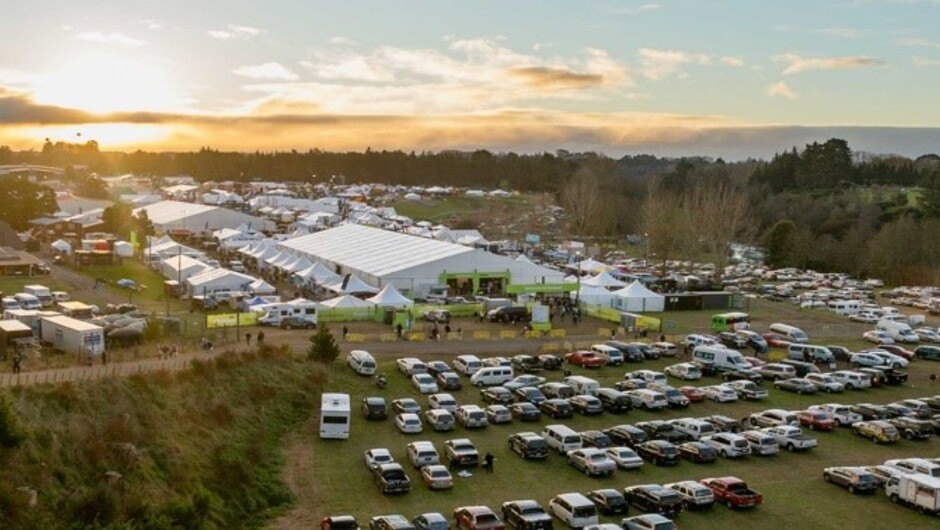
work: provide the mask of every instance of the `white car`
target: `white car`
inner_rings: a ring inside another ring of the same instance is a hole
[[[467,428],[485,428],[488,424],[488,418],[486,412],[477,405],[469,404],[467,405],[462,405],[458,407],[455,415],[457,422]]]
[[[864,367],[873,367],[882,365],[884,361],[881,357],[870,353],[857,353],[851,356],[851,364]]]
[[[937,331],[930,328],[918,328],[913,331],[918,337],[920,341],[925,342],[937,343],[940,342],[940,335]]]
[[[668,384],[666,376],[662,373],[657,371],[645,369],[643,369],[629,372],[624,375],[624,379],[632,378],[633,379],[639,379],[645,381],[648,385],[656,383],[659,384]]]
[[[750,445],[751,454],[759,456],[771,456],[779,453],[780,447],[775,437],[769,434],[759,430],[749,430],[738,433],[747,440]]]
[[[486,414],[487,419],[490,424],[497,424],[512,423],[512,416],[510,411],[506,406],[499,404],[492,404],[494,405],[489,405],[484,409]]]
[[[572,451],[567,454],[568,463],[572,466],[590,476],[611,476],[617,467],[615,461],[610,458],[604,450],[596,448],[583,448]]]
[[[870,388],[871,386],[871,378],[866,374],[849,370],[842,370],[829,373],[836,381],[843,383],[844,387],[848,390]]]
[[[693,363],[678,363],[667,367],[663,370],[665,374],[683,380],[696,380],[701,379],[702,375],[701,369]]]
[[[801,428],[787,425],[780,425],[782,426],[768,427],[761,430],[767,433],[776,439],[779,446],[790,451],[808,450],[817,447],[818,443],[817,439],[804,435]]]
[[[447,467],[440,465],[428,465],[421,468],[421,472],[422,478],[429,489],[435,490],[442,489],[449,489],[453,487],[453,478]]]
[[[803,378],[810,382],[820,391],[824,391],[829,393],[840,392],[844,391],[844,385],[834,379],[831,375],[823,373],[809,373]]]
[[[874,330],[872,331],[868,331],[863,334],[862,338],[867,341],[875,344],[884,345],[888,345],[896,343],[887,333],[880,331]]]
[[[367,467],[371,470],[375,469],[384,464],[394,463],[394,459],[388,449],[382,448],[374,448],[364,452],[364,457]]]
[[[910,364],[908,360],[898,355],[886,351],[878,350],[869,350],[862,353],[871,353],[883,359],[882,365],[889,366],[896,369],[906,367]]]
[[[808,410],[815,411],[820,411],[828,413],[832,415],[837,426],[851,426],[852,424],[864,420],[861,415],[852,411],[848,405],[832,403],[827,404],[809,406]]]
[[[682,499],[685,506],[689,508],[704,507],[711,506],[715,501],[714,493],[710,488],[698,482],[691,480],[664,484],[664,487],[671,489],[677,492]]]
[[[738,395],[734,389],[725,385],[714,385],[701,388],[707,398],[720,403],[733,402],[738,400]]]
[[[423,394],[430,394],[437,393],[439,390],[438,386],[434,377],[426,373],[417,373],[411,376],[413,384],[418,391]]]
[[[440,409],[445,410],[451,413],[455,413],[458,406],[456,399],[450,393],[436,393],[428,396],[429,409]]]
[[[416,468],[420,468],[427,465],[435,465],[440,464],[440,457],[432,442],[428,441],[418,441],[407,444],[406,451],[410,463]]]
[[[861,312],[848,316],[849,320],[858,322],[874,324],[879,320],[878,316],[872,313]]]
[[[411,376],[418,373],[427,373],[427,366],[424,362],[417,358],[411,357],[404,357],[406,358],[401,358],[396,361],[399,371],[406,376]]]
[[[529,386],[536,387],[546,382],[546,378],[530,374],[525,374],[517,376],[512,380],[500,385],[512,391],[515,391],[516,389]]]
[[[410,413],[403,413],[395,416],[395,424],[399,431],[405,434],[414,434],[421,433],[423,429],[422,422],[418,414]]]
[[[614,461],[620,469],[633,470],[641,468],[644,464],[643,460],[633,449],[626,447],[609,447],[605,449],[605,451],[610,459]]]
[[[731,433],[718,433],[711,436],[705,437],[701,440],[713,448],[721,456],[727,458],[734,458],[746,456],[750,454],[750,445],[746,439],[739,435]]]

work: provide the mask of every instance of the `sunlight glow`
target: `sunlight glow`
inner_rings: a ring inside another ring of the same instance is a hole
[[[129,148],[140,145],[157,144],[171,135],[171,126],[118,123],[109,123],[105,124],[96,124],[32,127],[22,129],[20,136],[29,141],[33,146],[47,138],[54,142],[60,141],[74,143],[83,143],[89,140],[96,140],[102,149],[114,149]]]

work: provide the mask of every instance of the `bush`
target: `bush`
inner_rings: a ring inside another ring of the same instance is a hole
[[[321,324],[315,334],[310,338],[311,344],[306,351],[309,359],[325,364],[329,364],[339,357],[340,350],[332,334],[325,324]]]
[[[0,396],[0,447],[7,448],[16,448],[26,439],[26,433],[22,425],[10,399],[5,394]]]

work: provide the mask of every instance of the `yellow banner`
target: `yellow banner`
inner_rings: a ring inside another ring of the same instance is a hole
[[[207,329],[224,328],[231,327],[256,325],[260,314],[256,312],[250,312],[248,313],[237,313],[209,315],[206,316],[206,325]]]

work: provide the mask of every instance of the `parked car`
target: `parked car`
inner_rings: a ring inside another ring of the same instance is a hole
[[[620,526],[623,530],[676,530],[675,523],[663,515],[657,514],[643,514],[637,516],[626,518],[621,521]]]
[[[769,427],[761,429],[775,438],[779,446],[791,452],[809,450],[817,447],[818,443],[817,439],[805,435],[800,427],[785,425]]]
[[[807,427],[812,430],[826,431],[830,431],[835,429],[837,425],[834,416],[821,410],[805,410],[794,412],[799,420],[801,426]]]
[[[541,421],[541,412],[537,406],[529,402],[521,402],[512,404],[509,408],[512,418],[521,421],[526,422]]]
[[[657,466],[678,464],[679,460],[679,455],[677,447],[673,444],[664,440],[651,440],[636,446],[636,451],[639,456]]]
[[[405,357],[403,358],[399,358],[396,362],[399,371],[403,374],[409,377],[417,373],[427,373],[427,367],[425,363],[418,358],[410,357]]]
[[[823,373],[810,373],[803,378],[815,386],[818,391],[823,391],[829,393],[836,393],[844,391],[844,385],[834,379],[831,375]]]
[[[763,378],[772,381],[774,381],[796,377],[796,370],[791,366],[779,363],[769,363],[755,368],[754,370],[763,376]]]
[[[496,404],[487,406],[484,410],[489,424],[503,424],[512,422],[512,416],[509,408],[503,405]]]
[[[424,312],[423,315],[424,320],[429,322],[442,323],[449,323],[451,319],[451,315],[449,310],[444,309],[431,309]]]
[[[704,401],[706,398],[705,394],[700,388],[692,386],[684,386],[679,388],[679,391],[683,393],[687,397],[691,403],[696,403]]]
[[[468,405],[459,406],[455,415],[457,423],[468,429],[479,428],[483,428],[487,427],[489,423],[487,415],[483,409],[476,405]]]
[[[396,514],[384,515],[371,518],[369,524],[369,530],[416,530],[414,526],[404,516]]]
[[[428,404],[430,409],[442,409],[452,413],[456,412],[458,405],[457,401],[451,394],[445,393],[436,393],[428,396]]]
[[[347,515],[338,515],[336,516],[328,516],[321,519],[320,526],[320,530],[360,530],[360,526],[354,517]]]
[[[456,529],[465,530],[505,530],[505,525],[493,511],[489,507],[483,506],[467,506],[456,508],[453,513]]]
[[[855,354],[851,357],[850,364],[857,367],[873,367],[883,365],[883,359],[880,357],[871,353],[860,352]]]
[[[716,461],[718,457],[717,452],[707,443],[699,441],[690,441],[678,445],[679,456],[694,463],[710,463]]]
[[[545,395],[545,397],[550,399],[555,398],[567,399],[574,396],[576,393],[572,386],[561,382],[550,382],[542,384],[537,388]]]
[[[878,444],[885,443],[894,443],[900,438],[900,434],[896,427],[885,421],[881,420],[874,420],[872,421],[863,421],[854,423],[852,426],[853,431],[856,435],[868,438]]]
[[[669,408],[686,408],[690,406],[691,402],[682,392],[672,386],[661,384],[650,384],[650,389],[659,392],[665,396]]]
[[[428,465],[421,468],[422,479],[429,489],[435,490],[448,489],[453,488],[453,477],[446,466],[437,464],[433,465]]]
[[[796,415],[788,411],[780,409],[768,409],[749,415],[746,421],[752,426],[758,428],[777,426],[784,425],[799,426],[799,421]]]
[[[445,441],[444,446],[445,455],[448,461],[459,467],[473,467],[478,465],[479,461],[479,454],[474,444],[469,439],[463,438],[461,439],[454,439]]]
[[[553,526],[553,522],[551,517],[535,500],[519,500],[515,501],[504,502],[501,507],[502,517],[507,526],[511,526],[519,530],[552,530]]]
[[[724,386],[730,387],[737,395],[739,399],[750,400],[760,400],[765,399],[769,396],[769,392],[759,386],[754,382],[750,380],[736,380],[724,384]]]
[[[884,406],[867,403],[860,403],[850,406],[851,410],[861,416],[863,421],[882,420],[890,418],[892,416]]]
[[[573,409],[570,403],[564,399],[548,399],[539,406],[540,411],[544,414],[554,419],[563,418],[569,418],[573,416]]]
[[[588,430],[580,433],[583,445],[586,447],[594,447],[603,449],[612,446],[612,442],[609,436],[601,431],[597,430]]]
[[[408,413],[417,414],[421,414],[421,406],[414,398],[400,398],[392,401],[392,412],[396,414]]]
[[[596,397],[589,395],[576,395],[568,400],[569,403],[574,412],[576,412],[582,415],[593,415],[602,414],[604,410],[603,403]]]
[[[641,468],[644,463],[643,459],[631,448],[622,446],[606,447],[605,451],[612,460],[617,464],[618,468],[628,470],[633,470]]]
[[[749,508],[757,506],[762,503],[762,496],[757,492],[750,489],[744,481],[736,477],[730,477],[712,478],[701,479],[701,483],[711,489],[715,497],[716,502],[720,502],[731,508]]]
[[[739,434],[748,441],[750,448],[750,454],[760,456],[771,456],[779,453],[780,447],[775,438],[769,434],[759,430],[745,430]]]
[[[400,464],[395,463],[381,464],[373,470],[373,476],[375,481],[383,494],[402,493],[406,493],[410,491],[411,487],[411,481]]]
[[[723,432],[737,433],[741,431],[742,427],[739,421],[724,415],[710,415],[701,419],[713,425],[716,431]]]
[[[444,409],[430,409],[424,413],[426,423],[436,432],[444,432],[452,430],[455,428],[456,421],[453,414]]]
[[[603,449],[589,447],[570,451],[567,455],[567,462],[573,467],[583,472],[589,476],[608,476],[612,475],[617,465],[607,454]]]
[[[679,443],[686,441],[693,437],[688,434],[678,429],[674,423],[662,420],[651,420],[637,423],[634,426],[643,430],[651,440],[665,440],[670,442]]]
[[[548,445],[544,438],[533,432],[522,432],[510,435],[508,441],[510,449],[526,460],[532,459],[535,460],[547,458],[549,450]]]
[[[414,434],[421,433],[423,429],[423,426],[419,415],[414,413],[403,413],[395,416],[395,424],[399,431],[404,434]]]
[[[419,393],[426,394],[432,394],[437,393],[439,389],[434,377],[427,373],[417,373],[411,377],[413,385],[418,391]]]
[[[633,505],[645,512],[657,513],[669,517],[676,517],[682,510],[682,500],[678,493],[673,490],[669,489],[657,484],[647,484],[643,485],[635,485],[624,488],[625,497],[629,504]]]
[[[507,382],[502,385],[505,388],[511,391],[514,391],[520,388],[527,387],[536,387],[546,382],[547,378],[531,374],[522,374]]]
[[[836,371],[829,374],[833,379],[843,384],[846,390],[850,390],[870,388],[872,385],[870,378],[865,374],[857,371],[847,370],[842,370],[840,371]]]
[[[451,371],[438,373],[435,377],[440,389],[447,391],[458,391],[462,389],[462,381],[457,373]]]
[[[542,363],[535,357],[528,355],[521,354],[512,357],[511,360],[514,370],[518,373],[533,373],[542,371],[543,369]]]
[[[696,510],[708,508],[714,504],[715,500],[714,494],[710,488],[698,482],[690,480],[687,480],[663,485],[677,492],[680,496],[686,510]]]
[[[450,524],[448,520],[443,514],[434,512],[421,514],[412,519],[412,523],[416,530],[450,530]],[[430,488],[433,489],[446,489],[444,488]],[[445,467],[443,471],[448,471]],[[442,479],[441,483],[445,483]]]
[[[701,369],[696,364],[688,362],[684,362],[668,366],[664,369],[664,374],[683,380],[696,380],[701,379],[702,375]]]
[[[373,448],[375,449],[370,449],[364,452],[364,458],[366,466],[369,470],[373,470],[384,464],[394,463],[394,459],[389,450],[385,448]]]
[[[763,377],[759,372],[752,368],[743,368],[739,367],[737,368],[728,369],[721,372],[721,376],[724,381],[733,381],[744,380],[751,381],[755,383],[760,383],[763,381]],[[756,365],[760,367],[764,365]]]
[[[316,329],[316,323],[303,317],[295,316],[289,316],[281,319],[278,323],[278,327],[285,330],[300,329]]]
[[[929,420],[907,417],[899,417],[887,420],[892,425],[900,432],[901,437],[907,440],[926,440],[933,436],[935,432],[934,424]]]
[[[648,440],[648,435],[641,429],[632,425],[626,424],[622,424],[607,429],[603,432],[610,437],[614,444],[624,446],[633,447]]]
[[[818,411],[823,412],[831,416],[836,427],[844,426],[847,427],[858,421],[864,420],[861,415],[855,412],[847,405],[842,404],[830,403],[831,404],[813,405],[808,408],[808,411],[813,412]]]
[[[927,360],[940,360],[940,347],[934,346],[921,345],[914,349],[914,354],[916,358]]]
[[[851,493],[865,493],[875,491],[878,487],[878,480],[870,471],[863,467],[859,467],[841,466],[842,467],[828,467],[824,469],[823,474],[824,481],[844,487]]]
[[[501,386],[494,386],[481,390],[481,399],[484,403],[491,404],[496,404],[509,405],[514,401],[512,392]]]
[[[586,497],[592,501],[600,512],[605,515],[624,515],[628,513],[628,505],[624,496],[619,490],[612,489],[605,489],[595,490],[587,493]]]
[[[887,344],[893,344],[896,342],[888,334],[882,331],[872,330],[863,333],[862,337],[865,341],[880,345]]]
[[[721,456],[725,458],[734,458],[745,457],[750,454],[750,446],[747,440],[738,434],[728,433],[717,433],[701,440],[711,447]]]
[[[701,389],[704,393],[707,399],[720,403],[724,403],[737,401],[738,397],[734,389],[726,385],[713,385],[711,386],[701,387]]]
[[[361,411],[367,420],[383,420],[387,419],[388,409],[385,398],[373,396],[369,397],[363,398],[361,404]]]
[[[537,357],[537,359],[544,370],[560,370],[563,364],[563,359],[555,355],[549,354],[542,354]]]
[[[812,394],[817,391],[817,387],[813,383],[806,379],[802,378],[790,378],[788,379],[778,380],[773,383],[776,388],[796,393],[800,395],[807,394]]]
[[[599,368],[605,366],[608,361],[604,358],[599,356],[592,351],[586,350],[578,350],[567,354],[565,357],[567,363],[585,368]]]

